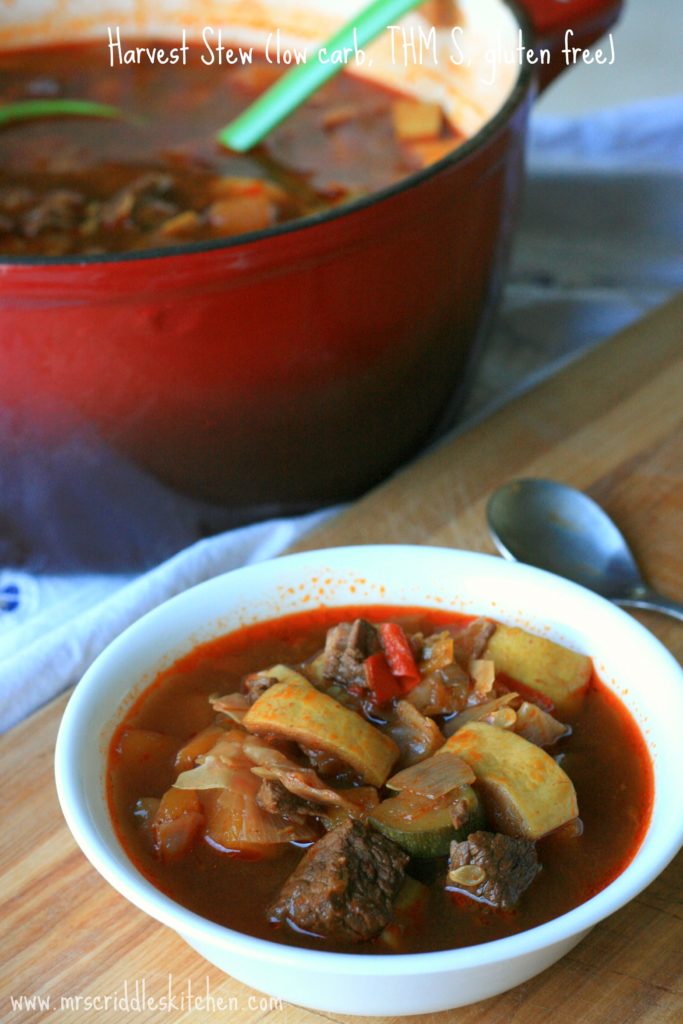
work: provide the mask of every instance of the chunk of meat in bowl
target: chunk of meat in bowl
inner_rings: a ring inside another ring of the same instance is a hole
[[[341,623],[328,630],[324,650],[323,673],[324,677],[346,686],[366,687],[366,679],[363,664],[366,658],[379,651],[380,647],[377,629],[365,619],[359,618],[352,623]]]
[[[403,882],[407,855],[395,844],[356,821],[348,820],[330,832],[311,847],[284,886],[276,902],[271,909],[271,918],[281,921],[288,921],[301,930],[339,942],[359,942],[369,940],[381,932],[392,916],[394,901]]]
[[[534,842],[497,833],[478,831],[473,833],[465,841],[451,843],[448,877],[448,884],[475,898],[486,902],[499,909],[506,910],[514,908],[523,893],[534,880],[540,869]]]
[[[288,791],[280,781],[264,778],[256,797],[256,802],[261,809],[281,817],[286,821],[301,824],[306,817],[319,815],[321,811],[320,805],[314,804]]]

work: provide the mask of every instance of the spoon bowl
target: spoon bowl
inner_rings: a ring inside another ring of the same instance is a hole
[[[547,570],[576,582],[621,605],[652,609],[683,620],[683,606],[658,594],[648,586],[624,537],[609,516],[586,494],[559,482],[541,479],[525,479],[506,484],[493,494],[487,506],[488,525],[496,545],[504,557]]]

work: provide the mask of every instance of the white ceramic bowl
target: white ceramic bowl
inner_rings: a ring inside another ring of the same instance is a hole
[[[493,996],[534,976],[570,950],[595,924],[628,902],[660,873],[683,843],[683,746],[679,740],[683,715],[683,670],[651,634],[624,612],[582,588],[541,571],[478,554],[424,547],[368,546],[300,554],[242,569],[206,582],[169,601],[126,630],[94,663],[74,692],[61,724],[56,751],[56,778],[61,807],[75,839],[96,869],[135,905],[178,932],[200,954],[227,973],[268,994],[312,1008],[343,1013],[390,1015],[415,1014],[455,1007]],[[105,752],[114,728],[128,704],[160,670],[197,644],[247,623],[310,608],[315,603],[412,605],[483,614],[535,630],[593,656],[599,675],[625,702],[643,731],[655,766],[655,797],[652,821],[636,858],[616,880],[596,896],[565,915],[513,937],[453,951],[381,957],[312,952],[249,937],[203,919],[167,898],[137,872],[118,842],[111,825],[105,797]]]

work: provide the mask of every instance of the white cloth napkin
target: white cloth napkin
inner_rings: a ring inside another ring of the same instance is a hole
[[[679,98],[651,101],[583,118],[539,118],[532,125],[527,196],[501,315],[481,361],[465,411],[466,419],[483,415],[664,300],[683,285],[683,100]],[[191,544],[207,515],[129,465],[108,466],[93,446],[85,457],[81,497],[72,478],[60,483],[54,466],[24,466],[20,482],[6,452],[0,446],[0,523],[21,540],[15,548],[7,546],[6,561],[16,549],[28,550],[30,564],[50,563],[50,552],[70,546],[86,555],[103,550],[120,566],[132,566],[140,552],[185,549],[147,573],[103,572],[67,576],[8,569],[0,573],[0,729],[8,728],[75,681],[104,647],[133,620],[183,589],[235,567],[276,555],[335,510],[292,519],[278,519],[228,532]],[[128,492],[140,527],[127,550],[115,525],[100,515],[105,503],[113,502]],[[99,510],[92,502],[93,488],[102,496]],[[0,437],[5,437],[0,409]]]
[[[195,543],[152,570],[136,577],[86,575],[70,580],[51,577],[41,578],[7,572],[0,576],[0,593],[15,584],[22,600],[27,595],[26,612],[20,604],[14,611],[23,618],[0,632],[0,725],[5,729],[16,723],[78,679],[101,651],[128,625],[162,602],[198,583],[232,569],[276,556],[303,534],[330,516],[330,510],[292,519],[275,520],[241,528]]]

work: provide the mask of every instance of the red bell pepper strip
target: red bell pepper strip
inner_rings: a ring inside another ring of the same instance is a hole
[[[400,682],[392,673],[384,653],[380,651],[365,659],[364,667],[367,684],[373,695],[374,704],[380,707],[403,695],[403,691]]]
[[[381,641],[391,672],[400,680],[402,692],[406,695],[421,682],[421,676],[412,649],[404,631],[397,623],[383,623],[378,627]]]

